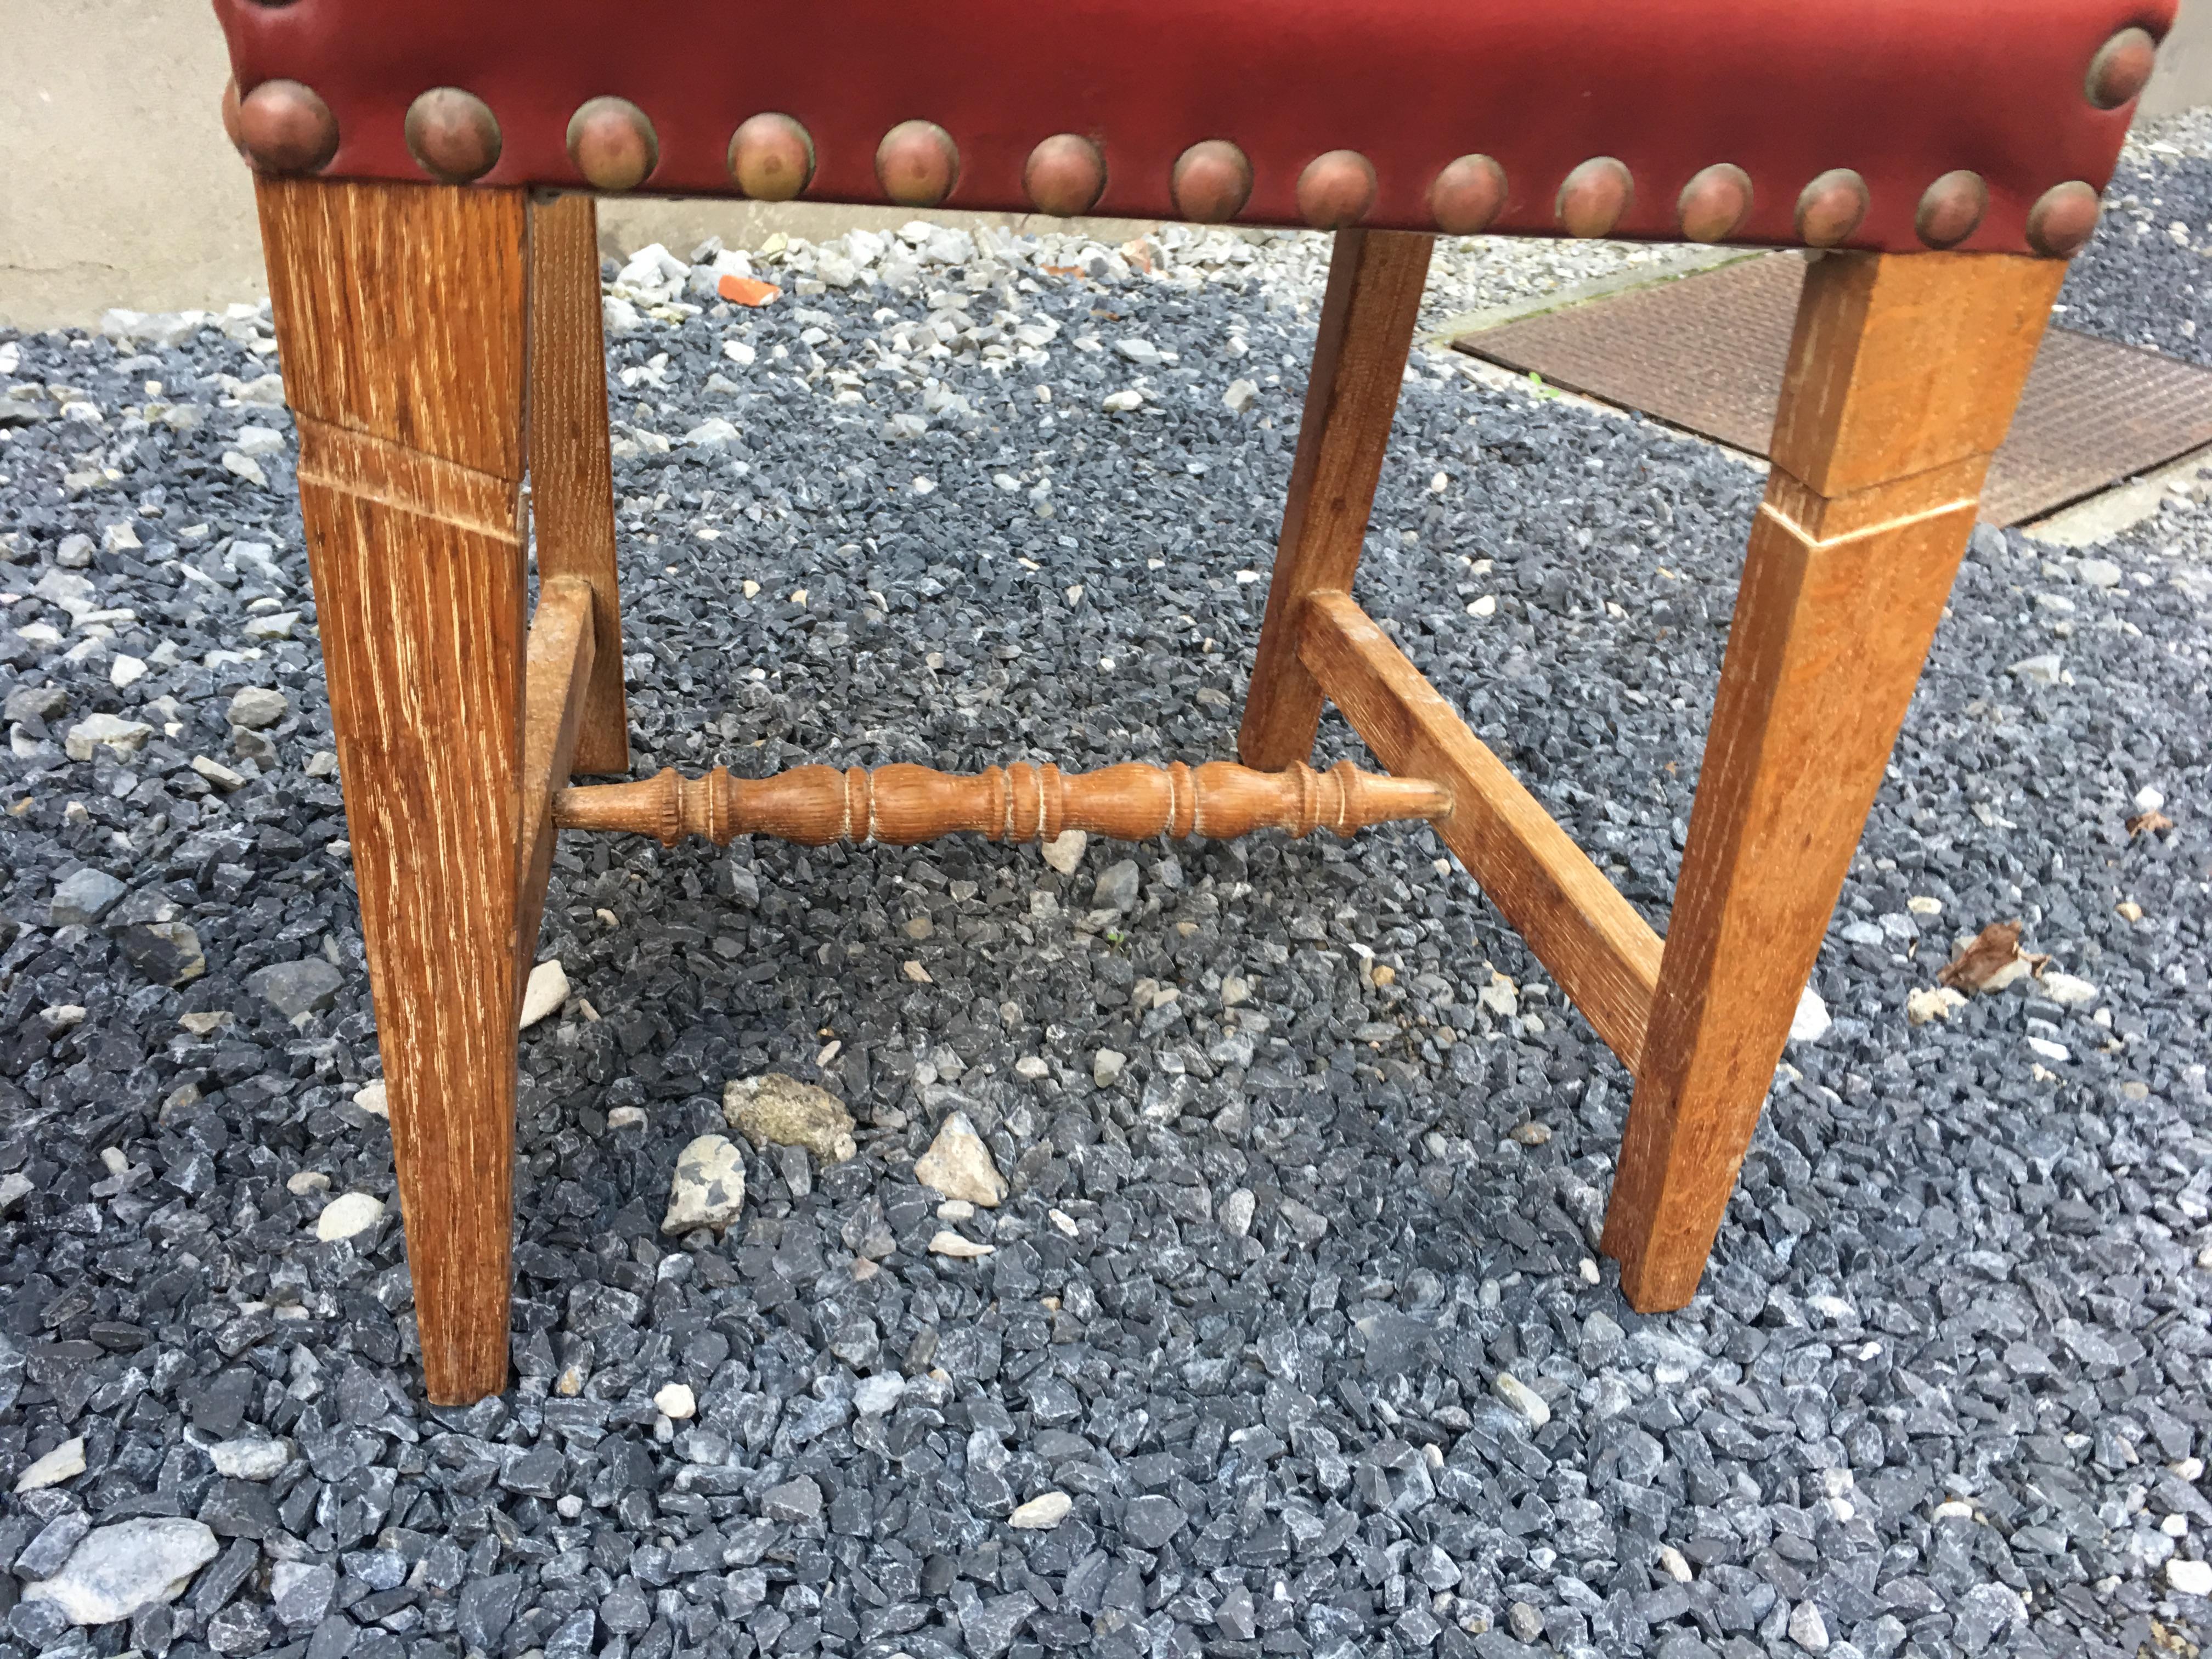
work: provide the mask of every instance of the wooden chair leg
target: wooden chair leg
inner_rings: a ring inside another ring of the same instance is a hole
[[[532,204],[529,475],[538,568],[542,583],[561,577],[580,577],[592,585],[594,653],[576,742],[575,769],[585,774],[625,774],[629,770],[595,199],[574,193]]]
[[[299,483],[383,1059],[427,1389],[434,1402],[465,1403],[504,1387],[507,1372],[516,1036],[516,918],[526,584],[522,529],[529,217],[520,191],[264,179],[257,188],[287,392],[300,428]]]
[[[1273,771],[1310,758],[1323,704],[1323,691],[1299,659],[1298,618],[1307,596],[1318,590],[1349,590],[1358,562],[1410,349],[1434,239],[1424,234],[1349,230],[1337,232],[1267,605],[1249,687],[1238,748],[1245,765]]]
[[[1988,459],[2003,440],[2064,272],[2063,264],[2009,256],[1840,256],[1825,258],[1808,270],[1776,429],[1771,482],[1750,539],[1655,1001],[1603,1237],[1633,1305],[1646,1312],[1679,1308],[1693,1296],[1772,1076],[1972,530]]]

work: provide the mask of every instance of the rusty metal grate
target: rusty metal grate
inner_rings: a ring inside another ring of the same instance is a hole
[[[1767,450],[1805,268],[1800,257],[1771,255],[1504,325],[1455,340],[1456,349],[1762,456]],[[2001,526],[2026,522],[2212,442],[2212,371],[2068,331],[2054,330],[2046,337],[2008,441],[1995,459],[1983,496],[1983,520]]]

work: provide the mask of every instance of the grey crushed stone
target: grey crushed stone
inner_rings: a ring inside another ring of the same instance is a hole
[[[1074,871],[957,840],[915,851],[565,842],[542,953],[578,994],[524,1036],[515,1351],[517,1386],[463,1410],[422,1401],[398,1229],[319,1244],[319,1193],[291,1194],[303,1169],[394,1199],[387,1124],[351,1097],[378,1073],[313,633],[258,640],[249,619],[312,613],[289,459],[291,422],[268,401],[265,317],[247,307],[143,341],[0,336],[0,1172],[30,1182],[0,1252],[0,1483],[70,1435],[86,1437],[87,1474],[0,1504],[0,1650],[287,1659],[966,1654],[2133,1655],[2154,1622],[2201,1641],[2205,1609],[2170,1593],[2211,1524],[2206,1299],[2212,1136],[2202,1034],[2212,512],[2178,494],[2160,516],[2098,551],[2122,580],[2102,586],[2018,536],[1979,535],[1816,975],[1823,1039],[1793,1048],[1703,1291],[1689,1310],[1649,1320],[1587,1280],[1627,1078],[1425,832],[1091,852]],[[979,258],[962,237],[925,236],[915,289],[811,290],[814,251],[764,269],[792,290],[763,311],[647,321],[611,340],[637,770],[726,763],[750,775],[834,755],[969,769],[1026,756],[1087,766],[1230,754],[1303,387],[1321,256],[1315,239],[1200,239],[1151,278],[1059,242]],[[1743,536],[1759,482],[1715,452],[1416,357],[1359,582],[1368,606],[1656,924],[1663,925]],[[852,1109],[860,1156],[834,1168],[750,1151],[742,1223],[720,1240],[662,1241],[656,1230],[678,1151],[722,1124],[730,1079],[786,1072]],[[87,1636],[15,1597],[83,1522],[190,1515],[225,1541],[180,1601]],[[2191,337],[2188,252],[2132,209],[2075,274],[2069,320],[2163,345]],[[2077,1006],[2030,982],[1911,1028],[1903,1015],[1956,939],[2015,915],[2100,996]],[[1013,1187],[975,1262],[930,1255],[940,1221],[910,1176],[939,1126],[964,1111]],[[2145,152],[2144,204],[2212,225],[2212,185],[2199,163]],[[247,1433],[284,1437],[299,1455],[267,1482],[221,1478],[203,1449]],[[65,713],[142,718],[136,754],[61,752]],[[56,891],[96,868],[129,895],[102,917],[58,922]],[[267,972],[336,962],[328,1006],[286,1012]],[[265,489],[221,464],[247,424],[283,434]],[[81,570],[106,612],[92,635],[42,576]],[[1507,1371],[1536,1391],[1551,1420],[1531,1431],[1491,1392]],[[1003,1522],[1024,1498],[1071,1494],[1048,1533]],[[2146,787],[2176,828],[2130,838],[2124,821]],[[652,1395],[681,1381],[698,1415],[665,1425]],[[2022,684],[2006,665],[2057,650],[2063,673]],[[224,757],[247,780],[213,789],[191,766]],[[1146,401],[1112,417],[1102,398],[1146,376]],[[88,1018],[51,1036],[28,1016],[80,1004]]]

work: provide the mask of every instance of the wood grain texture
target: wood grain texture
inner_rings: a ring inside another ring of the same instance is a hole
[[[1809,271],[1778,425],[1777,469],[1751,534],[1652,1015],[1603,1238],[1633,1305],[1646,1312],[1680,1307],[1694,1294],[1743,1157],[1972,527],[1986,457],[2002,439],[2066,268],[2061,263],[2002,257],[1846,255],[1825,258]]]
[[[586,579],[594,590],[594,659],[576,751],[576,769],[586,774],[623,774],[629,770],[599,252],[594,198],[570,193],[532,205],[529,477],[537,563],[541,582],[567,574]]]
[[[1660,969],[1662,945],[1658,936],[1562,829],[1364,612],[1344,592],[1309,595],[1299,620],[1300,659],[1372,751],[1394,775],[1434,780],[1450,788],[1453,809],[1435,822],[1436,830],[1607,1043],[1632,1072],[1638,1063]]]
[[[1249,766],[1269,771],[1310,758],[1322,708],[1322,692],[1299,660],[1297,617],[1307,594],[1318,591],[1348,591],[1359,559],[1414,331],[1434,239],[1413,233],[1347,230],[1337,233],[1270,589],[1239,738],[1239,757]]]
[[[529,225],[520,191],[423,188],[418,195],[402,186],[257,175],[256,188],[288,401],[296,416],[401,445],[422,455],[512,480],[522,476],[523,422],[504,419],[523,380],[527,345],[521,325]]]
[[[522,839],[516,907],[517,1006],[534,959],[557,831],[551,808],[555,794],[568,786],[592,681],[595,647],[593,586],[580,576],[552,577],[543,583],[527,641],[519,823]]]
[[[262,179],[256,181],[288,394],[301,421],[301,495],[383,1060],[426,1383],[434,1401],[463,1403],[503,1388],[507,1377],[515,1064],[516,909],[525,582],[521,505],[527,216],[520,191]]]
[[[694,781],[669,769],[640,782],[567,789],[555,801],[555,820],[561,827],[648,833],[671,846],[692,834],[725,843],[738,835],[763,834],[804,844],[916,844],[966,830],[1006,842],[1050,840],[1071,829],[1131,842],[1164,835],[1228,839],[1273,828],[1297,837],[1323,828],[1346,839],[1361,829],[1399,819],[1434,817],[1449,808],[1449,791],[1425,780],[1376,778],[1343,763],[1322,774],[1297,762],[1281,772],[1261,773],[1229,763],[1160,767],[1130,763],[1079,775],[1022,763],[969,775],[952,775],[909,763],[869,769],[805,766],[763,781],[732,778],[724,768]]]

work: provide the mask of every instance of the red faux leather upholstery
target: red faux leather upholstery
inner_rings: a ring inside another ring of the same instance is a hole
[[[1577,167],[1601,156],[1625,162],[1634,194],[1613,234],[1681,240],[1684,188],[1704,170],[1727,162],[1749,175],[1753,204],[1728,241],[1794,245],[1801,191],[1829,169],[1854,169],[1868,185],[1869,211],[1843,246],[1897,252],[1923,249],[1923,199],[1933,180],[1963,168],[1985,180],[1990,202],[1964,248],[2016,252],[2028,246],[2030,211],[2055,185],[2106,183],[2134,107],[2097,108],[2085,86],[2100,48],[2130,27],[2164,37],[2175,0],[803,0],[777,7],[726,0],[216,0],[240,89],[285,79],[313,89],[337,123],[329,177],[422,179],[402,129],[411,102],[428,88],[459,87],[485,100],[498,120],[500,157],[481,184],[583,185],[566,141],[572,114],[595,96],[627,98],[653,123],[659,162],[641,188],[654,194],[733,194],[728,147],[738,124],[766,111],[793,116],[811,135],[816,164],[805,199],[881,204],[878,144],[902,121],[935,122],[958,148],[950,207],[1029,210],[1024,168],[1040,140],[1073,132],[1100,146],[1108,177],[1094,212],[1142,218],[1180,217],[1170,180],[1177,157],[1199,140],[1230,139],[1249,158],[1252,189],[1235,223],[1299,225],[1299,175],[1323,151],[1358,151],[1375,170],[1369,226],[1437,229],[1429,192],[1441,169],[1465,155],[1495,157],[1507,187],[1494,232],[1559,235],[1562,186]]]

